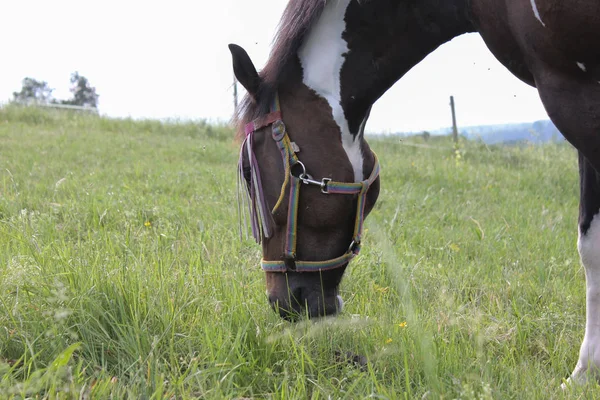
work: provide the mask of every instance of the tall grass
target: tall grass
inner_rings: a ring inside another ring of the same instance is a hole
[[[349,269],[340,289],[347,305],[340,317],[294,324],[281,321],[266,305],[259,249],[250,241],[239,241],[234,208],[234,174],[237,151],[229,128],[198,123],[117,120],[70,112],[4,106],[0,116],[0,398],[144,398],[148,399],[229,398],[392,398],[531,399],[595,397],[600,393],[594,384],[560,393],[559,386],[575,364],[584,324],[584,277],[576,253],[577,182],[575,153],[566,145],[491,147],[464,141],[457,156],[447,139],[440,139],[435,148],[414,148],[395,138],[369,140],[382,162],[382,191],[376,209],[368,219],[365,249]],[[351,362],[355,354],[367,358],[365,367]]]

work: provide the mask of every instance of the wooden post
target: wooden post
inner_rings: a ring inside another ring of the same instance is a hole
[[[234,74],[233,81],[233,87],[234,105],[234,112],[237,112],[238,104],[238,99],[237,80]]]
[[[458,132],[456,120],[455,106],[454,97],[450,95],[450,102],[452,117],[453,131],[452,129],[453,139],[456,144],[458,141]]]

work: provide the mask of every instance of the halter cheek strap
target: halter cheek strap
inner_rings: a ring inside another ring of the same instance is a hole
[[[261,264],[263,270],[271,272],[286,272],[290,271],[303,272],[311,272],[328,270],[337,268],[346,264],[360,253],[367,191],[379,175],[380,168],[377,157],[374,153],[374,167],[368,179],[357,183],[349,183],[333,181],[327,177],[318,182],[307,174],[305,166],[298,158],[281,117],[278,96],[276,96],[272,107],[272,112],[250,123],[245,126],[247,139],[251,145],[251,137],[255,131],[270,125],[272,130],[272,136],[278,147],[282,156],[285,177],[278,200],[271,213],[277,212],[285,197],[285,191],[289,186],[287,226],[282,260],[269,261],[262,259]],[[352,240],[347,251],[339,257],[323,261],[303,261],[296,259],[298,209],[300,190],[303,184],[319,186],[324,195],[357,195],[357,206]],[[297,165],[301,167],[302,173],[297,177],[292,174],[292,167]],[[255,232],[255,238],[259,239]]]

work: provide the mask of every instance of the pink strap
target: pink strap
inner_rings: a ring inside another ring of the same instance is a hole
[[[245,132],[246,136],[260,129],[270,125],[277,121],[282,119],[281,115],[281,111],[276,111],[268,114],[264,116],[260,117],[249,123],[245,125]]]

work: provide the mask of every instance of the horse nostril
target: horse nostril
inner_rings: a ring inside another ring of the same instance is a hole
[[[277,297],[271,294],[268,294],[268,301],[271,306],[275,306],[278,302],[278,301]]]

